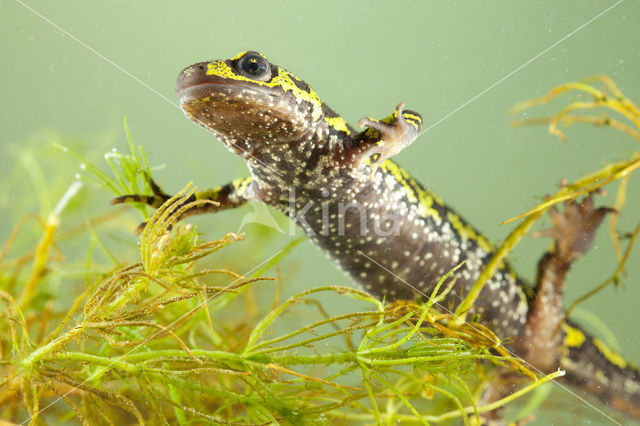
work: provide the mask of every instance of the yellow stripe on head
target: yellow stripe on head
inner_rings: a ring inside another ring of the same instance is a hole
[[[322,116],[322,103],[318,96],[312,88],[308,86],[308,91],[304,90],[299,86],[305,83],[286,70],[276,65],[271,64],[277,71],[277,75],[273,78],[267,81],[261,81],[252,79],[234,71],[226,60],[218,60],[207,63],[207,70],[206,74],[232,80],[246,82],[252,85],[274,88],[280,88],[286,93],[291,93],[295,98],[310,104],[312,108],[312,117],[315,122]],[[244,51],[230,60],[236,61],[242,58],[248,52]],[[266,59],[264,55],[257,53],[261,56]]]

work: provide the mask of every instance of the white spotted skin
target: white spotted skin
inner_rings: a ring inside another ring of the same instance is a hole
[[[408,194],[406,185],[382,165],[370,177],[371,169],[357,158],[365,132],[357,134],[348,126],[341,130],[328,124],[329,120],[339,117],[328,107],[322,104],[322,116],[313,118],[318,108],[288,92],[272,88],[268,90],[242,82],[237,84],[196,85],[181,92],[180,100],[181,108],[190,119],[212,132],[233,152],[247,161],[253,182],[247,192],[255,199],[277,208],[297,221],[313,242],[341,269],[366,290],[387,300],[417,297],[428,298],[439,278],[465,259],[465,265],[458,270],[455,287],[444,303],[443,309],[453,309],[467,292],[490,255],[478,242],[461,235],[447,219],[448,207],[434,202],[431,208],[439,211],[439,218],[424,212],[428,210]],[[513,337],[521,334],[527,313],[527,302],[517,280],[507,269],[498,271],[486,285],[475,305],[474,312],[501,337]],[[384,221],[386,217],[396,218],[397,231],[385,236]],[[202,79],[220,82],[220,78],[202,75]],[[197,65],[190,68],[190,79],[198,72]],[[291,207],[293,193],[297,205],[294,213]]]
[[[456,283],[448,298],[443,302],[445,310],[453,310],[468,291],[491,255],[472,240],[464,239],[449,222],[424,215],[418,203],[411,202],[404,186],[384,168],[379,168],[371,181],[369,167],[359,170],[338,161],[339,145],[309,143],[304,152],[317,159],[315,168],[295,167],[295,159],[290,157],[283,162],[271,162],[282,175],[273,174],[256,161],[248,160],[256,191],[262,201],[292,216],[290,194],[294,193],[297,213],[293,218],[316,245],[343,271],[367,291],[390,300],[399,299],[428,298],[440,278],[465,259],[465,265],[456,272]],[[501,269],[489,280],[471,312],[479,315],[480,319],[501,337],[513,337],[521,334],[527,317],[527,302],[517,280],[509,270]],[[261,161],[275,157],[272,153],[262,152]],[[397,219],[395,231],[384,225]],[[442,212],[441,217],[446,217],[447,206],[437,206]]]

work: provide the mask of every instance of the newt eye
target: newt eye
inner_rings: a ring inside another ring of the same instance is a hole
[[[264,57],[257,53],[250,52],[246,54],[241,58],[239,60],[237,64],[237,69],[246,77],[257,80],[266,81],[270,76],[270,68],[269,64]]]

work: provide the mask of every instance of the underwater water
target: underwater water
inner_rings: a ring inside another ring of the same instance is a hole
[[[515,226],[500,223],[535,206],[544,196],[555,192],[561,179],[575,180],[607,163],[628,159],[638,148],[638,141],[613,129],[577,123],[565,131],[566,143],[549,134],[545,126],[512,127],[509,109],[518,102],[545,94],[551,87],[598,74],[609,75],[628,98],[640,104],[640,52],[637,45],[640,4],[634,1],[444,2],[325,1],[320,3],[287,1],[242,3],[210,1],[179,3],[136,2],[0,1],[1,50],[0,163],[3,191],[0,195],[0,240],[4,241],[16,219],[29,212],[47,212],[41,200],[48,198],[51,207],[80,172],[79,163],[50,145],[56,139],[100,165],[102,155],[115,147],[124,151],[126,143],[122,123],[125,114],[135,143],[143,145],[151,165],[165,165],[153,174],[168,192],[175,192],[192,180],[201,188],[224,184],[247,173],[245,164],[204,130],[192,124],[178,108],[173,88],[178,72],[188,64],[215,58],[229,58],[244,50],[258,50],[311,85],[320,97],[354,126],[361,116],[384,117],[400,102],[423,115],[423,135],[395,158],[414,178],[430,188],[495,243],[501,242]],[[636,327],[640,294],[640,250],[635,250],[628,261],[627,273],[619,290],[611,287],[581,305],[576,318],[603,322],[615,335],[622,355],[640,365],[640,339]],[[319,251],[306,241],[280,264],[287,295],[306,287],[350,282]],[[592,250],[572,269],[565,292],[568,303],[609,278],[618,264],[604,223]],[[571,420],[610,425],[608,419],[564,390],[556,389],[554,403],[534,425]],[[282,214],[268,210],[259,214],[273,217],[284,233],[253,222],[241,228],[250,236],[269,234],[269,244],[242,253],[256,263],[292,239]],[[525,279],[533,281],[538,257],[547,249],[550,240],[525,238],[508,258]],[[228,231],[237,231],[254,206],[245,206],[238,210],[221,213],[212,227],[210,217],[195,218],[199,231],[212,238]],[[619,218],[618,229],[630,233],[640,217],[640,176],[637,172],[628,183],[628,201]],[[87,216],[109,212],[111,194],[86,183],[82,195],[91,201]],[[132,209],[110,244],[135,245],[132,229],[139,218]],[[526,111],[527,117],[542,117],[566,106],[567,101]],[[618,186],[614,183],[597,202],[612,205]],[[50,184],[50,195],[42,196],[35,188],[40,180]],[[43,174],[39,177],[27,171],[35,160]],[[548,227],[551,221],[544,219],[537,229]]]

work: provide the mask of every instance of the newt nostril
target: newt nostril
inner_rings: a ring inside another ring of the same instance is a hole
[[[207,68],[208,62],[203,62],[201,63],[197,63],[183,69],[178,75],[176,83],[176,93],[187,87],[192,85],[193,83],[201,80],[206,77]]]

